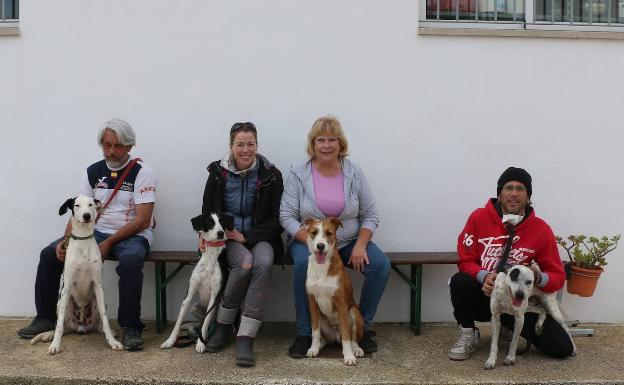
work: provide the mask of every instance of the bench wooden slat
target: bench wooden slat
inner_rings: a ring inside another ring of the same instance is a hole
[[[195,263],[199,260],[199,256],[197,255],[197,251],[151,251],[145,260],[152,262],[167,262],[190,263]]]
[[[456,252],[390,252],[386,253],[389,258],[392,265],[402,265],[435,264],[454,264],[458,262],[458,257]]]

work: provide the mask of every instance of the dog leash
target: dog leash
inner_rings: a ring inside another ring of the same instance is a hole
[[[505,228],[507,229],[509,236],[504,247],[502,256],[496,269],[497,273],[503,272],[507,263],[512,246],[513,240],[515,236],[515,226],[511,225],[512,224],[505,223]]]

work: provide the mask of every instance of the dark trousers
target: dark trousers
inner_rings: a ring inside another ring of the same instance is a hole
[[[145,326],[140,321],[143,276],[142,269],[146,255],[149,251],[149,243],[144,237],[136,235],[119,242],[111,248],[111,256],[116,258],[119,262],[116,271],[119,276],[119,295],[118,322],[120,326],[141,329]],[[35,301],[37,316],[56,323],[56,306],[60,285],[60,279],[65,264],[57,259],[55,247],[61,239],[55,241],[41,251],[35,285]],[[100,243],[111,235],[95,231],[95,240]]]
[[[458,272],[449,280],[449,288],[451,300],[454,310],[454,315],[459,325],[465,328],[475,327],[475,321],[486,322],[491,321],[490,298],[482,292],[480,283],[467,273]],[[569,335],[549,314],[544,323],[542,335],[535,335],[535,327],[538,316],[534,313],[526,313],[523,329],[520,334],[542,352],[552,357],[563,358],[570,356],[573,351],[573,345]],[[501,324],[511,330],[514,330],[514,319],[513,315],[501,314]]]

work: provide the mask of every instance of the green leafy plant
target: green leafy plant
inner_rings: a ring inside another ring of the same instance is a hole
[[[600,267],[607,265],[605,255],[617,248],[618,241],[622,238],[620,234],[609,237],[605,236],[600,237],[590,236],[588,237],[582,234],[579,235],[570,235],[565,239],[559,236],[556,237],[557,243],[565,249],[568,255],[571,264],[581,268],[590,269]]]

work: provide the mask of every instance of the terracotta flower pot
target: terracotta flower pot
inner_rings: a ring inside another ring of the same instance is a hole
[[[575,294],[584,297],[589,297],[593,295],[599,278],[604,269],[600,267],[593,269],[586,269],[571,265],[571,276],[567,283],[567,289],[568,293]]]

